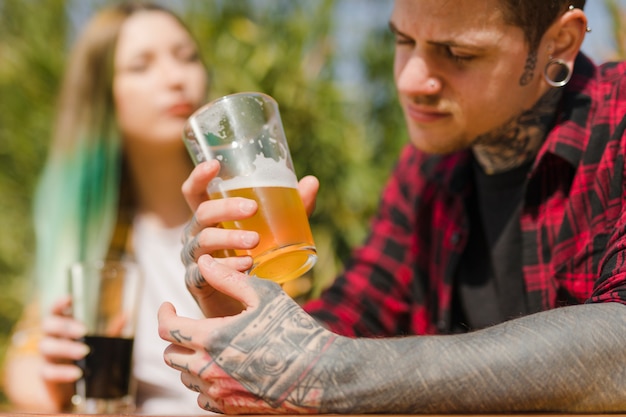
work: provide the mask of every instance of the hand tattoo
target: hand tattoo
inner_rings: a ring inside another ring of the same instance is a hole
[[[272,301],[266,304],[239,328],[236,335],[222,350],[217,353],[214,345],[211,350],[212,355],[216,353],[215,362],[226,372],[235,378],[252,393],[265,400],[273,407],[279,407],[286,401],[299,406],[317,408],[321,397],[322,387],[313,369],[320,358],[328,349],[337,337],[320,326],[282,291]]]

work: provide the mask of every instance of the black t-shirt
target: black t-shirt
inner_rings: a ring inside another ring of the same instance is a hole
[[[475,189],[467,202],[470,225],[469,241],[457,271],[452,313],[453,331],[458,332],[480,329],[523,315],[527,312],[522,267],[521,233],[519,219],[523,195],[530,163],[513,170],[493,175],[487,175],[475,160],[473,167],[473,178]]]

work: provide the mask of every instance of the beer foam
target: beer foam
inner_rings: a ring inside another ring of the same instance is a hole
[[[265,158],[262,154],[258,154],[255,159],[253,165],[255,169],[248,175],[243,175],[225,180],[218,177],[213,180],[209,186],[209,192],[224,192],[237,189],[257,187],[276,187],[297,188],[297,179],[294,172],[287,166],[287,160],[283,159],[277,161],[271,158]]]

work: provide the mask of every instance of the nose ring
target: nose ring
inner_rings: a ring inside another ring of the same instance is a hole
[[[434,80],[430,80],[428,83],[428,86],[432,89],[434,89],[436,86],[436,82]]]

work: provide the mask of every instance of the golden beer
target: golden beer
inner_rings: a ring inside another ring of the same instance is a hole
[[[252,256],[254,263],[248,274],[268,279],[281,283],[297,278],[311,269],[316,260],[316,253],[315,246],[303,203],[296,189],[291,187],[270,186],[242,188],[210,193],[210,198],[242,197],[255,200],[258,204],[258,212],[250,218],[238,221],[224,222],[221,226],[227,229],[249,230],[258,232],[260,237],[259,245],[251,250],[235,250],[236,255],[247,255]]]

